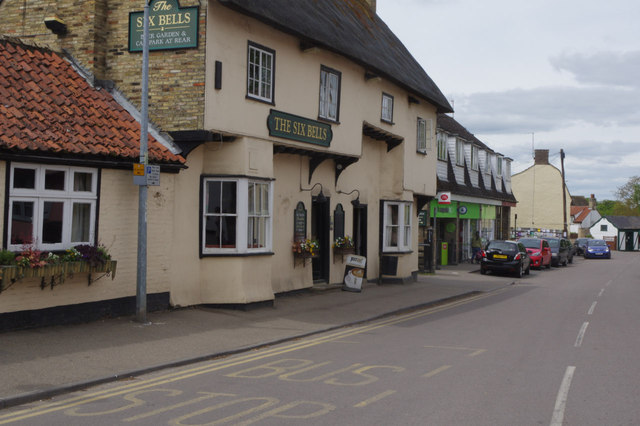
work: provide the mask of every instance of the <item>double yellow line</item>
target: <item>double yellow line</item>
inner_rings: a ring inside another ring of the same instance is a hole
[[[430,309],[416,311],[358,326],[346,328],[339,331],[322,335],[318,337],[301,340],[296,342],[238,356],[218,360],[194,367],[166,374],[153,378],[120,385],[109,389],[101,390],[55,402],[6,414],[0,416],[0,425],[23,420],[55,412],[141,390],[178,381],[232,367],[308,348],[355,335],[437,313],[481,299],[507,291],[509,287],[503,289],[444,304]]]

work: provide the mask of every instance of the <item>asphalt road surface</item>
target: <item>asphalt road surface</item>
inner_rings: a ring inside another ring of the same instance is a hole
[[[570,266],[537,271],[508,287],[430,309],[418,310],[372,322],[233,356],[111,384],[0,412],[0,424],[48,425],[296,425],[640,425],[640,338],[637,330],[640,319],[640,254],[615,252],[612,260],[585,260],[577,257]]]

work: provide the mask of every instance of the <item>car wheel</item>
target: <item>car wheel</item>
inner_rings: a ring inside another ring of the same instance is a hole
[[[572,264],[573,260],[573,256],[571,256],[568,261],[568,263]]]
[[[551,267],[551,262],[549,262],[546,266],[545,265],[546,269],[550,269]]]
[[[524,272],[525,275],[530,275],[530,268],[531,270],[530,264]]]
[[[524,267],[522,263],[520,263],[516,273],[516,277],[521,279],[524,273]]]
[[[486,275],[487,271],[485,268],[481,267],[480,272],[482,275]]]

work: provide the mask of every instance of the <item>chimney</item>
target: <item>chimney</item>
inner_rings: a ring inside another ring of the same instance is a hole
[[[589,209],[594,210],[596,209],[597,205],[596,199],[594,195],[595,194],[591,194],[589,201]]]
[[[535,152],[534,163],[537,165],[548,165],[549,163],[549,150],[547,149],[536,149]]]

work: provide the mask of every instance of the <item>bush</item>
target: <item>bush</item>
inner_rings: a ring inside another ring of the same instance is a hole
[[[6,250],[1,250],[0,253],[0,265],[11,265],[15,263],[15,258],[16,256],[14,252]]]

